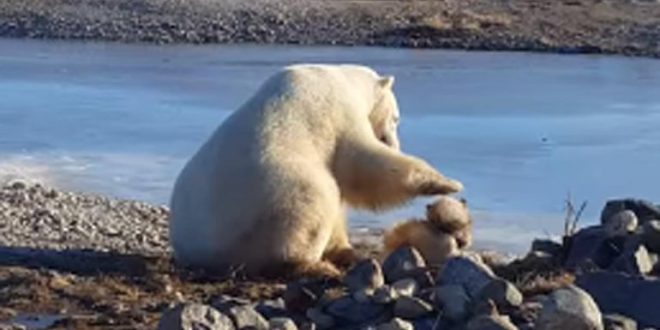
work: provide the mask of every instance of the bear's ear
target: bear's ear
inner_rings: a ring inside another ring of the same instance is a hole
[[[394,81],[395,80],[394,76],[388,75],[389,76],[384,76],[379,79],[379,84],[381,88],[386,89],[390,89],[393,87]]]

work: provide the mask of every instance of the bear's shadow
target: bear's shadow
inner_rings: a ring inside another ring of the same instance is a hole
[[[149,272],[150,266],[158,262],[159,257],[152,257],[134,254],[125,254],[83,249],[59,250],[1,246],[0,251],[0,267],[23,267],[33,269],[48,269],[76,274],[83,276],[90,276],[119,274],[127,276],[144,276]]]

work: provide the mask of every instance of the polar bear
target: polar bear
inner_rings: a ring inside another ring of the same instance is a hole
[[[234,267],[262,275],[284,272],[291,274],[339,276],[338,267],[354,261],[355,255],[348,239],[344,205],[380,211],[396,206],[420,195],[450,194],[462,190],[461,182],[445,177],[423,160],[400,152],[397,131],[399,109],[392,89],[394,81],[393,76],[381,76],[369,67],[353,65],[298,64],[281,69],[262,84],[256,93],[226,119],[186,164],[176,180],[171,199],[170,237],[175,259],[181,265],[219,271]]]

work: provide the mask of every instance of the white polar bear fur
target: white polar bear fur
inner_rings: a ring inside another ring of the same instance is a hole
[[[184,167],[175,184],[171,201],[170,236],[176,261],[186,265],[215,270],[237,265],[256,272],[281,265],[291,265],[305,269],[347,251],[352,251],[347,237],[344,204],[377,210],[398,205],[418,195],[445,194],[463,189],[458,181],[446,179],[423,160],[400,153],[396,128],[400,112],[392,90],[393,76],[382,77],[366,66],[306,64],[286,67],[269,78],[256,93],[223,123]]]

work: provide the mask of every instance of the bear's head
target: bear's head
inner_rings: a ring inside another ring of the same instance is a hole
[[[375,135],[381,142],[394,149],[399,150],[400,146],[397,130],[400,118],[400,116],[397,102],[393,92],[394,76],[385,76],[378,79],[375,104],[370,114],[369,118]]]

